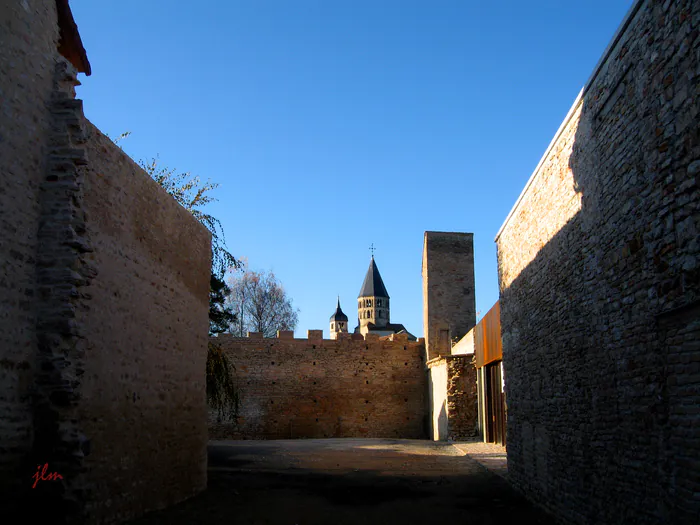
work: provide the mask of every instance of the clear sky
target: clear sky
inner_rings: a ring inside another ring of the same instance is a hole
[[[623,18],[633,0],[540,1],[394,0],[253,0],[241,1],[71,0],[71,6],[94,72],[77,88],[88,118],[111,137],[128,130],[133,134],[121,144],[135,160],[158,156],[162,164],[220,183],[209,211],[222,221],[229,249],[235,256],[247,258],[252,269],[274,271],[301,312],[295,337],[305,337],[308,329],[323,329],[326,338],[337,295],[354,328],[356,298],[370,261],[369,244],[376,245],[375,259],[391,298],[391,319],[422,337],[421,255],[424,230],[474,232],[477,312],[485,313],[498,299],[495,236],[553,136]]]

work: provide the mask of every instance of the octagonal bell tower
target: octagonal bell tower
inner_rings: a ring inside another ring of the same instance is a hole
[[[371,261],[361,289],[358,298],[358,316],[360,332],[364,335],[369,331],[371,324],[373,328],[378,328],[385,327],[390,321],[389,295],[386,289],[372,254]]]

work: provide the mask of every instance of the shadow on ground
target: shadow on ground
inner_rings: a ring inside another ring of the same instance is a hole
[[[150,513],[129,524],[204,524],[287,525],[430,524],[443,519],[455,524],[556,524],[552,518],[532,506],[511,488],[505,480],[493,474],[451,445],[417,440],[330,439],[326,440],[254,441],[209,442],[209,486],[205,492],[174,507]]]

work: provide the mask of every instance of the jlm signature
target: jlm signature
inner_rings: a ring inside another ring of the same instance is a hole
[[[57,472],[47,473],[48,467],[48,462],[43,467],[40,465],[37,466],[37,472],[31,477],[35,480],[32,488],[35,488],[39,481],[53,481],[58,480],[64,478]]]

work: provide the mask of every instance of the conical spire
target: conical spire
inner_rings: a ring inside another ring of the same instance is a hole
[[[389,298],[389,296],[375,262],[373,255],[372,255],[369,267],[359,294],[358,297],[382,297]]]
[[[338,295],[337,307],[336,311],[330,318],[331,321],[348,321],[348,317],[343,313],[341,308],[340,306],[339,297]]]

